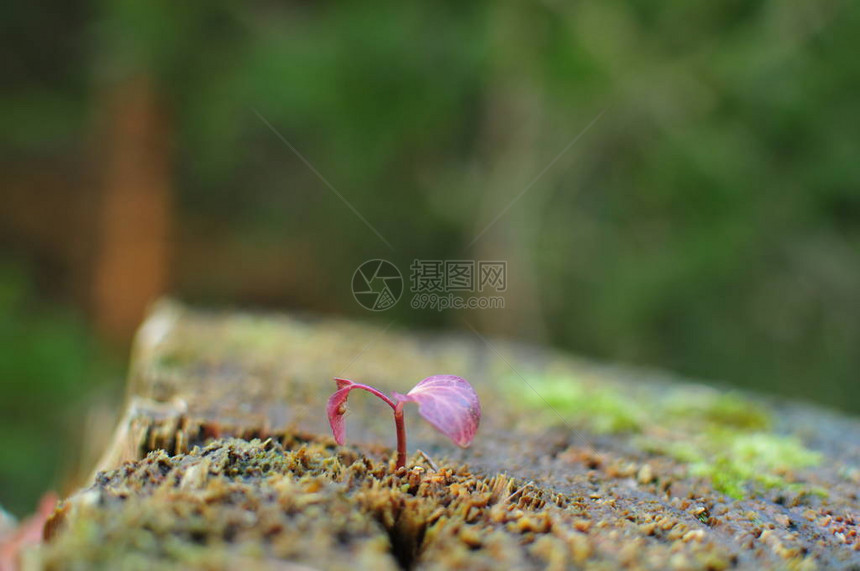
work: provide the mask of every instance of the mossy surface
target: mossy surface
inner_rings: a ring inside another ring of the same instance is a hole
[[[677,498],[669,503],[636,501],[636,496],[598,491],[582,482],[573,494],[501,474],[490,476],[472,472],[465,466],[441,465],[437,471],[414,457],[407,468],[394,472],[391,459],[354,448],[337,448],[329,439],[311,440],[293,435],[278,440],[217,440],[184,454],[169,456],[161,450],[111,472],[100,473],[93,485],[64,502],[48,526],[50,541],[39,553],[39,564],[49,569],[248,568],[267,568],[279,561],[293,561],[316,568],[343,569],[456,568],[556,568],[642,565],[657,568],[666,561],[675,561],[675,566],[724,569],[740,563],[779,568],[781,564],[812,565],[795,536],[767,523],[768,513],[756,512],[734,522],[739,538],[753,539],[766,531],[779,541],[744,550],[730,544],[719,523],[731,521],[724,508],[706,502]],[[605,456],[567,451],[567,460],[605,469],[607,480],[629,477],[648,485],[654,476]]]
[[[374,459],[354,449],[335,448],[330,441],[317,442],[286,439],[287,450],[275,440],[220,440],[173,457],[157,450],[144,459],[98,476],[94,485],[66,501],[48,527],[52,541],[39,554],[45,568],[113,568],[266,566],[283,559],[322,568],[394,569],[413,566],[448,568],[456,564],[489,569],[507,565],[535,567],[558,561],[586,560],[592,551],[584,537],[571,539],[561,532],[563,520],[577,517],[564,496],[532,487],[518,489],[515,479],[502,475],[490,477],[472,475],[465,467],[432,469],[416,465],[394,472],[390,461]],[[539,536],[544,549],[532,548]]]
[[[668,456],[687,466],[690,476],[708,477],[716,490],[737,499],[744,499],[758,487],[790,489],[797,492],[822,493],[822,489],[790,481],[785,475],[793,470],[821,465],[822,454],[806,448],[797,436],[773,433],[771,415],[765,405],[754,402],[750,396],[682,385],[664,387],[661,391],[630,391],[599,378],[580,380],[572,376],[531,376],[526,380],[531,389],[524,400],[516,401],[532,408],[548,410],[561,416],[541,415],[543,421],[563,421],[598,434],[636,435],[631,441],[644,451]],[[511,386],[506,394],[517,394]]]
[[[54,568],[251,568],[285,562],[321,568],[500,568],[803,569],[859,566],[860,423],[803,406],[791,406],[635,371],[599,367],[562,356],[477,338],[428,338],[344,322],[197,312],[166,304],[147,322],[135,351],[129,407],[114,446],[103,462],[106,471],[64,504],[51,526],[51,538],[39,553],[42,562]],[[409,450],[424,449],[440,467],[437,471],[415,454],[404,471],[393,472],[393,419],[373,398],[350,398],[346,447],[336,447],[330,438],[323,405],[334,388],[333,375],[368,381],[386,391],[405,390],[427,375],[454,372],[471,380],[485,408],[482,424],[471,449],[458,450],[408,409]]]

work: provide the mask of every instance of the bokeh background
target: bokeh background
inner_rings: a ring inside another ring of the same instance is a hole
[[[785,2],[775,0],[543,2],[258,2],[93,0],[80,2],[4,3],[0,11],[2,94],[0,98],[0,503],[17,514],[30,510],[39,494],[74,472],[95,410],[108,420],[122,389],[129,341],[149,302],[166,293],[196,304],[317,312],[431,330],[464,329],[458,312],[414,311],[404,303],[381,315],[356,305],[348,286],[355,267],[368,258],[387,257],[406,273],[413,258],[508,260],[506,309],[468,313],[483,333],[554,346],[597,359],[650,366],[858,413],[860,399],[860,5],[851,1]],[[394,247],[390,250],[273,131],[293,145]],[[473,239],[503,211],[504,215],[472,244]]]

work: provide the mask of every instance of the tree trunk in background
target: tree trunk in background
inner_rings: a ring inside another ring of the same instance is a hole
[[[104,337],[123,344],[128,341],[142,318],[149,303],[167,290],[170,251],[171,203],[171,167],[170,154],[171,132],[166,112],[156,93],[154,83],[142,75],[110,87],[104,97],[106,114],[102,129],[104,133],[102,148],[103,152],[102,197],[98,219],[98,244],[94,284],[94,307],[97,326]]]

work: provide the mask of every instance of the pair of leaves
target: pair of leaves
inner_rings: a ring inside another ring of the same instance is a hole
[[[420,414],[439,431],[461,447],[466,447],[470,445],[479,426],[481,415],[481,409],[478,396],[472,386],[463,378],[452,375],[436,375],[424,379],[418,383],[406,394],[392,393],[393,400],[373,387],[345,379],[335,379],[338,389],[330,398],[327,404],[327,413],[334,437],[338,444],[343,444],[345,435],[344,416],[346,409],[346,403],[350,391],[357,388],[370,392],[386,402],[394,409],[401,403],[412,402],[418,405]]]

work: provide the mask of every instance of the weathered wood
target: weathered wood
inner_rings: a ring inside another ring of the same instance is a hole
[[[176,303],[161,302],[139,331],[131,365],[128,398],[124,416],[90,486],[65,501],[46,527],[47,542],[30,562],[37,566],[216,567],[429,568],[567,568],[571,567],[692,568],[808,568],[860,566],[860,543],[856,531],[860,477],[860,422],[823,411],[674,381],[656,374],[596,366],[553,353],[486,340],[479,335],[432,338],[343,321],[194,311]],[[407,413],[410,461],[405,470],[394,472],[391,413],[370,398],[351,397],[346,448],[333,445],[323,409],[337,375],[371,382],[385,390],[405,390],[422,378],[439,372],[468,377],[481,397],[485,414],[475,443],[467,450],[456,449],[413,414]]]

